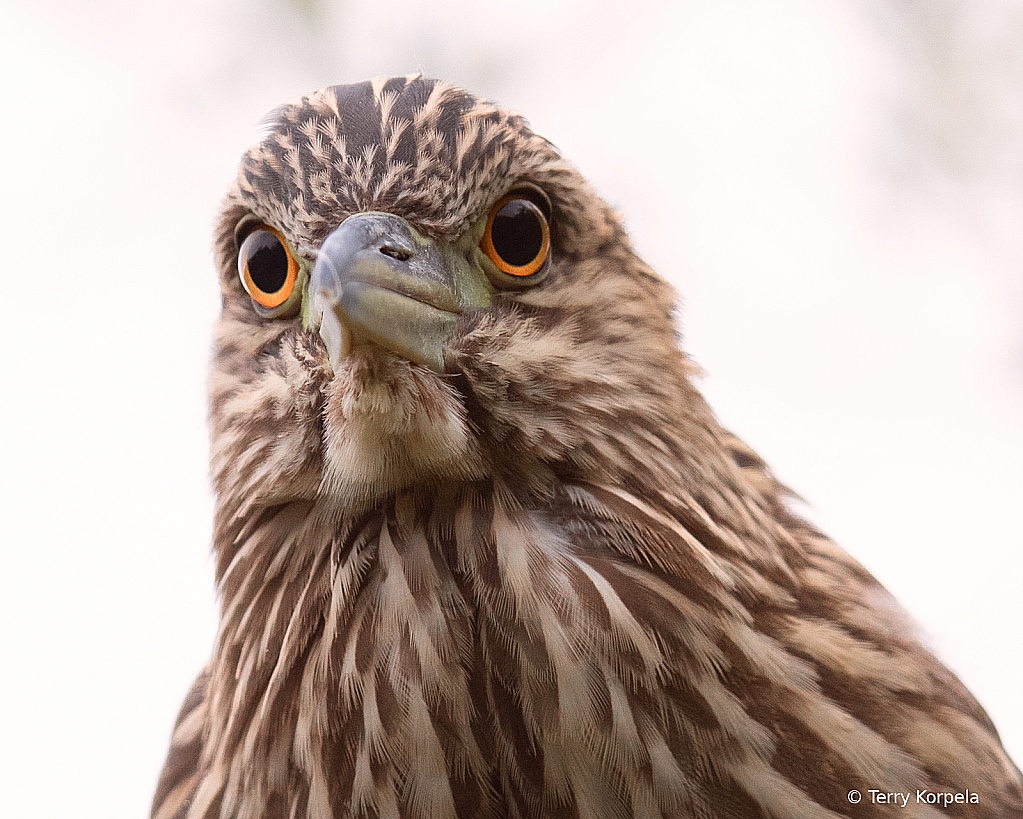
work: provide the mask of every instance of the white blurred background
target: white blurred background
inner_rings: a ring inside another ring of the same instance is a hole
[[[327,84],[416,71],[446,78],[522,112],[571,158],[625,216],[640,253],[680,288],[686,346],[708,372],[702,385],[724,422],[748,439],[808,502],[814,519],[888,585],[919,621],[932,645],[986,705],[1016,761],[1023,761],[1023,601],[1023,6],[1011,0],[731,0],[497,3],[293,0],[0,1],[0,217],[5,241],[0,489],[0,789],[6,816],[144,817],[181,699],[210,652],[216,617],[209,549],[212,501],[206,478],[205,376],[218,299],[209,247],[218,202],[264,114],[284,100]]]

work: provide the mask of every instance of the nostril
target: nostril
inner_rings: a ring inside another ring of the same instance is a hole
[[[407,261],[412,255],[411,251],[404,248],[390,245],[384,245],[379,248],[379,251],[383,254],[399,261]]]

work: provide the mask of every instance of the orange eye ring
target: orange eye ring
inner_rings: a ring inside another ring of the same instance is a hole
[[[550,228],[547,217],[536,202],[519,192],[512,192],[499,200],[490,210],[480,247],[490,260],[502,273],[520,280],[536,276],[545,269],[549,258],[550,244]]]
[[[241,283],[256,305],[268,310],[274,310],[282,306],[291,295],[297,282],[299,266],[282,234],[276,229],[266,224],[260,224],[248,234],[240,246],[238,257],[238,267]]]

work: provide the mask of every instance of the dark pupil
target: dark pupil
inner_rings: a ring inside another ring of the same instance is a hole
[[[281,290],[287,280],[288,266],[287,253],[279,239],[269,232],[261,231],[247,260],[247,268],[252,281],[257,288],[266,294],[273,294]]]
[[[518,267],[524,266],[534,261],[543,248],[543,232],[539,214],[531,203],[526,200],[513,200],[504,206],[494,217],[491,228],[491,240],[496,252],[508,265]]]

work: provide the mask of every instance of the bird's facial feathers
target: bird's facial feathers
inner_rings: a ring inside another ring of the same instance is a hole
[[[249,502],[269,503],[312,492],[333,495],[343,504],[359,504],[412,484],[437,479],[466,479],[512,467],[494,452],[515,452],[517,478],[542,483],[544,470],[564,467],[577,472],[606,459],[592,447],[616,449],[626,418],[607,414],[609,393],[627,395],[637,413],[665,415],[648,401],[653,386],[657,400],[676,401],[687,370],[677,346],[671,315],[673,292],[636,259],[613,212],[547,141],[532,133],[521,118],[445,84],[419,77],[328,88],[279,109],[265,138],[247,152],[225,206],[216,247],[224,299],[213,385],[215,476],[229,476]],[[252,426],[262,423],[267,436],[253,446]],[[249,471],[234,468],[240,458],[255,463]],[[650,373],[651,384],[634,383],[642,372]]]

